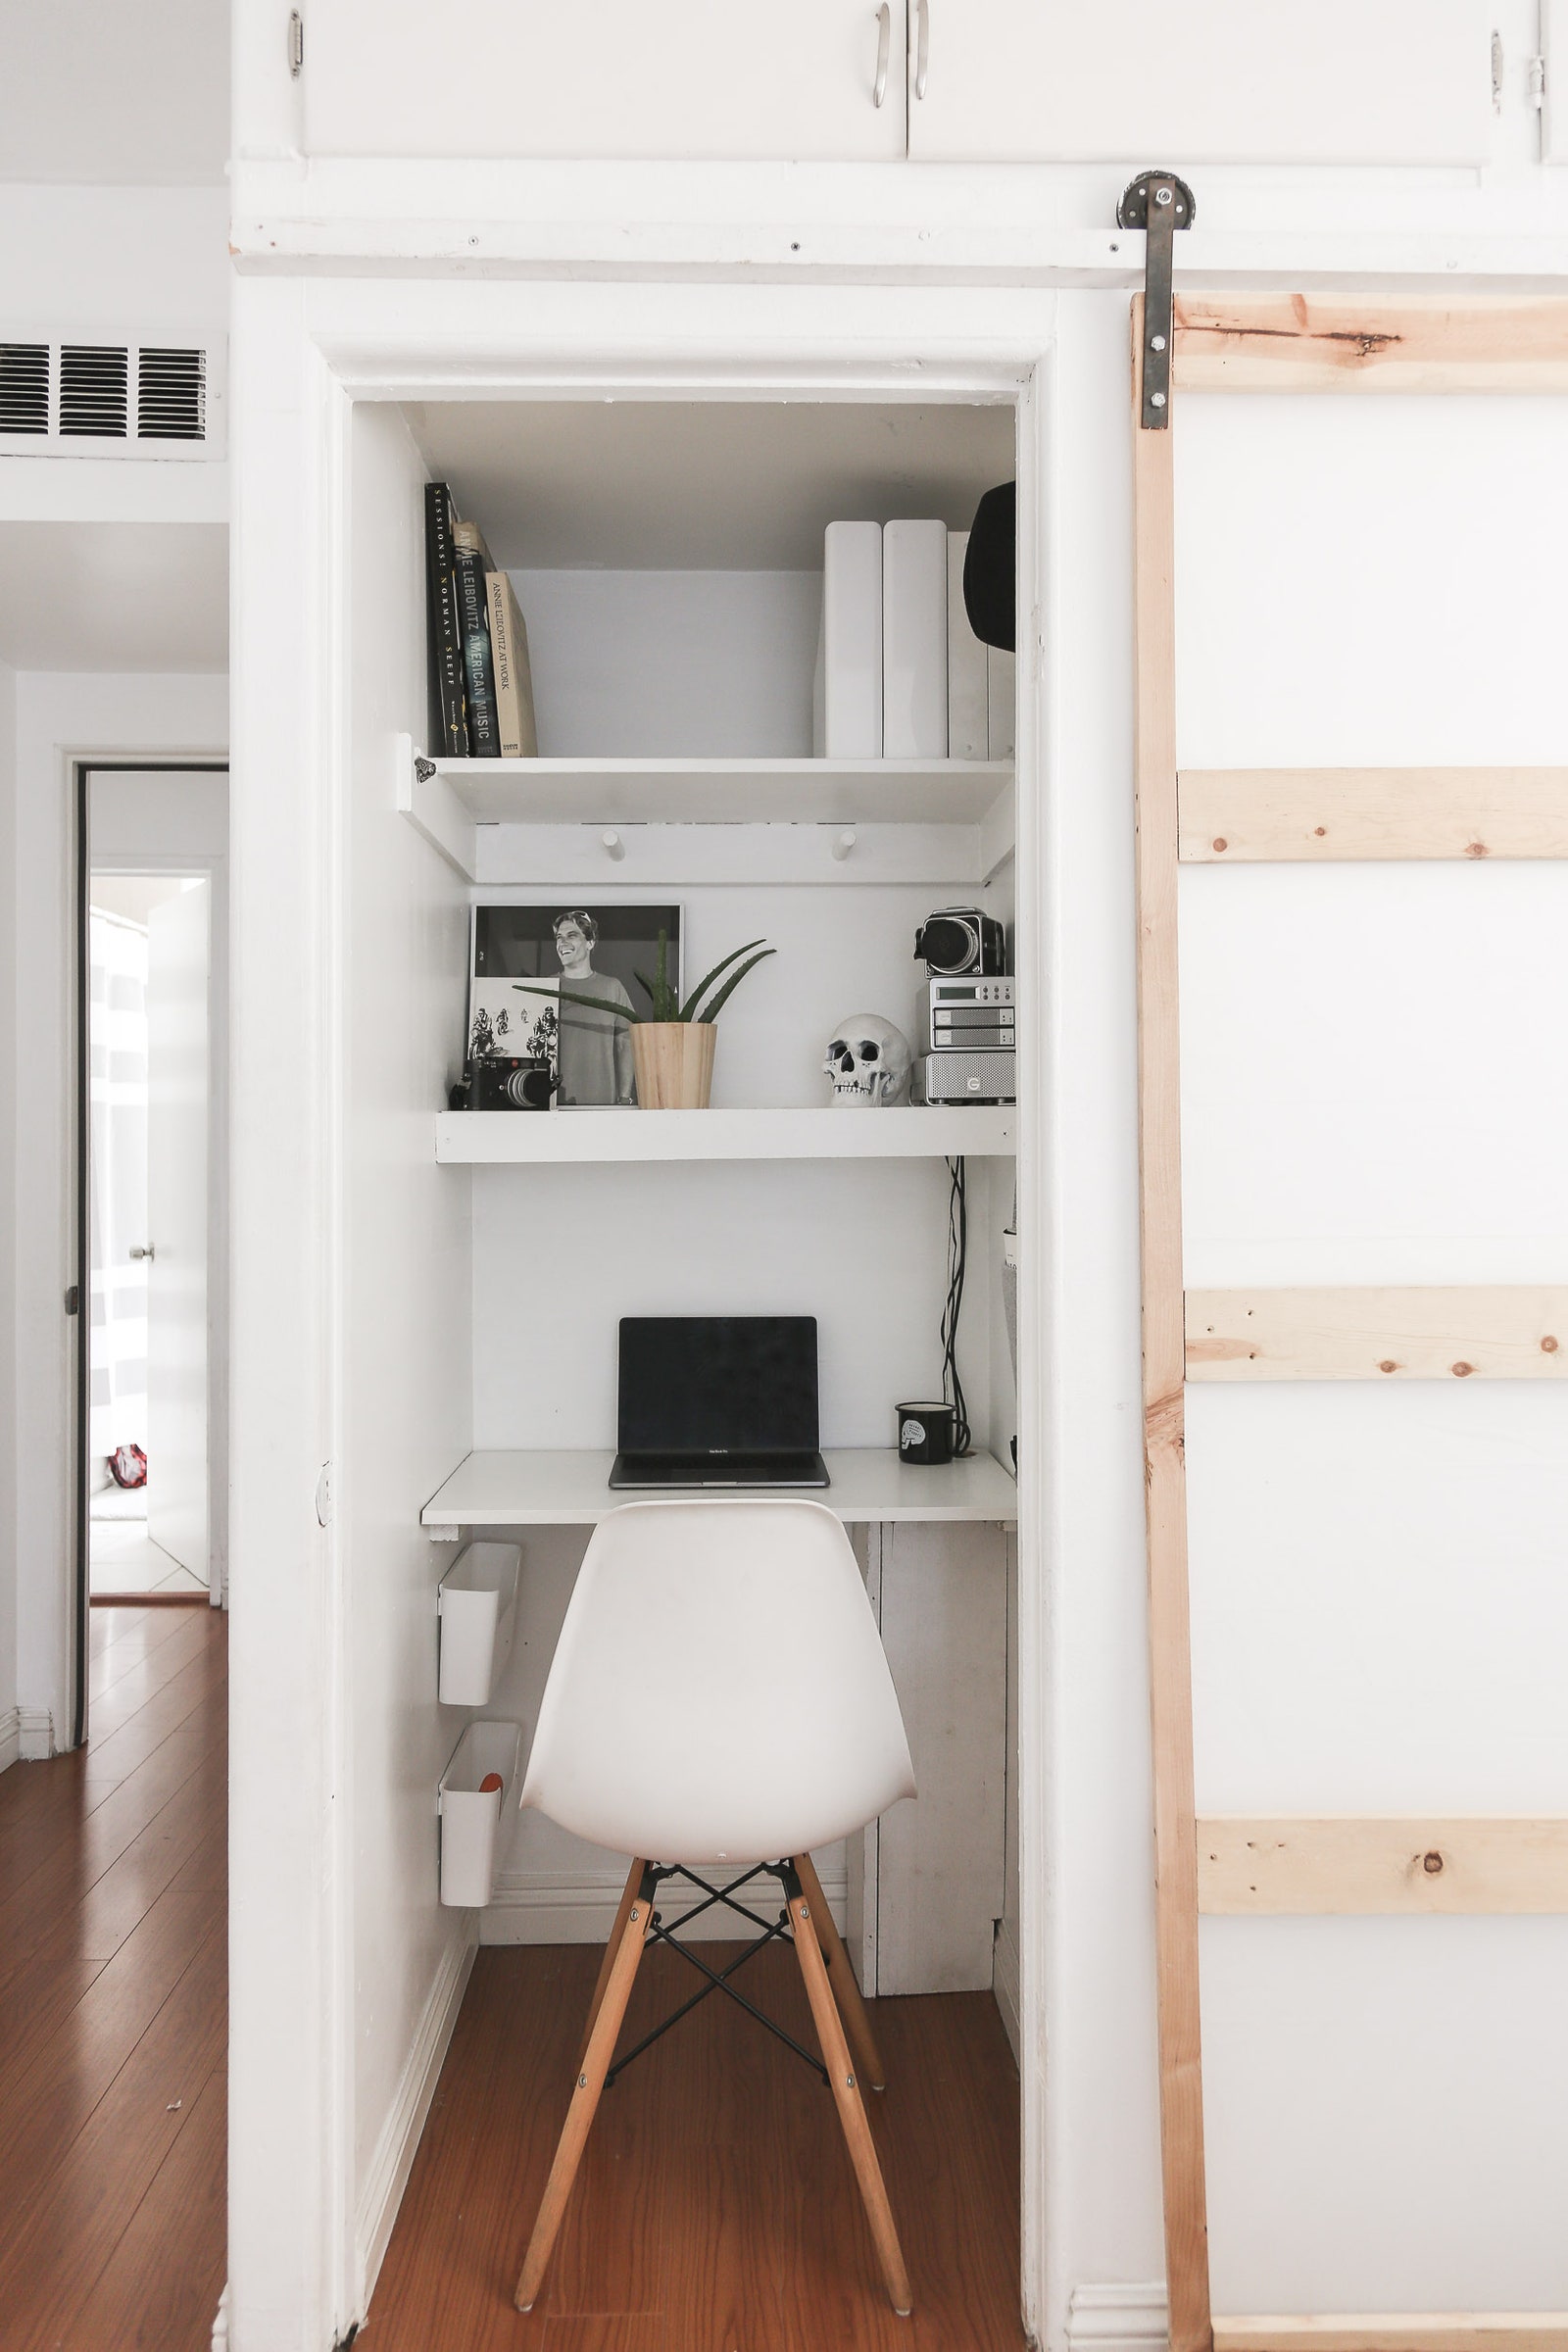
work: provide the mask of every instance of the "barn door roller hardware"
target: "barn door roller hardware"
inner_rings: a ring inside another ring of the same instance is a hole
[[[1117,225],[1146,230],[1145,345],[1142,375],[1142,425],[1146,430],[1168,427],[1173,300],[1173,233],[1191,226],[1196,211],[1195,198],[1186,183],[1170,172],[1151,170],[1138,175],[1126,188],[1117,206]]]

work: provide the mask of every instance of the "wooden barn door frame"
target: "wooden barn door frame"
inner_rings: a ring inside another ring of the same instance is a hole
[[[1199,1980],[1200,1914],[1541,1913],[1568,1911],[1568,1820],[1198,1820],[1195,1799],[1184,1425],[1187,1381],[1568,1377],[1568,1289],[1544,1287],[1186,1292],[1183,1282],[1177,888],[1180,862],[1568,857],[1568,768],[1178,771],[1176,740],[1174,460],[1176,397],[1162,430],[1142,426],[1143,300],[1133,308],[1138,1002],[1145,1440],[1154,1804],[1161,2145],[1171,2352],[1568,2352],[1568,2314],[1328,2315],[1294,2319],[1214,2318],[1209,2297]],[[1568,301],[1482,302],[1276,295],[1175,299],[1172,392],[1532,392],[1568,390]]]

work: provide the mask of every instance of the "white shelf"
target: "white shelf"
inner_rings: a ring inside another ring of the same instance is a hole
[[[608,1488],[612,1451],[483,1450],[471,1452],[425,1506],[420,1522],[435,1540],[456,1541],[462,1528],[592,1524],[637,1495]],[[1016,1523],[1015,1479],[992,1455],[982,1454],[939,1468],[905,1466],[891,1448],[827,1450],[824,1456],[832,1484],[812,1493],[848,1523],[910,1521]]]
[[[656,820],[666,823],[979,823],[1013,778],[1011,762],[941,761],[839,761],[809,759],[661,759],[460,760],[435,761],[434,772],[477,823],[576,822],[604,825]]]
[[[568,759],[431,760],[417,754],[409,736],[399,736],[396,747],[398,806],[427,840],[470,881],[478,879],[477,827],[520,824],[580,827],[673,826],[963,827],[973,832],[979,853],[994,865],[1011,843],[1011,761],[842,761],[808,759]]]
[[[578,1109],[545,1112],[447,1112],[436,1114],[436,1159],[453,1164],[570,1164],[653,1161],[1006,1157],[1015,1152],[1015,1115],[1011,1106],[959,1105],[853,1110],[826,1107],[683,1110]]]

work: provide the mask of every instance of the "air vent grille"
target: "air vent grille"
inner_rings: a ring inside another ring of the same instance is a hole
[[[128,428],[128,353],[125,347],[65,345],[61,349],[59,429],[66,436],[124,439]]]
[[[61,341],[39,330],[33,318],[13,317],[0,322],[0,458],[72,459],[97,465],[110,461],[166,465],[223,460],[226,441],[226,346],[222,339],[202,341],[199,327],[188,342],[140,343],[114,318],[100,322],[94,340]]]
[[[49,345],[42,343],[0,343],[0,433],[46,434],[49,429]]]
[[[139,439],[201,441],[206,435],[206,355],[201,349],[142,348],[139,355],[137,429]]]

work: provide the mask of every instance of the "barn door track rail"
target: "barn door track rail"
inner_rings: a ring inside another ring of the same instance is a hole
[[[1199,1819],[1195,1802],[1184,1418],[1187,1381],[1561,1379],[1568,1376],[1568,1289],[1549,1286],[1185,1291],[1182,1252],[1177,872],[1184,862],[1568,857],[1568,768],[1177,770],[1175,722],[1175,557],[1172,409],[1180,392],[1533,392],[1568,390],[1568,301],[1454,302],[1434,298],[1172,295],[1172,236],[1193,218],[1191,194],[1168,173],[1147,172],[1126,191],[1118,219],[1149,230],[1148,288],[1133,304],[1138,968],[1145,1445],[1155,1836],[1162,2165],[1171,2352],[1568,2352],[1568,2313],[1458,2313],[1257,2317],[1213,2315],[1209,2293],[1199,1979],[1199,1916],[1568,1913],[1568,1821],[1561,1819]]]

